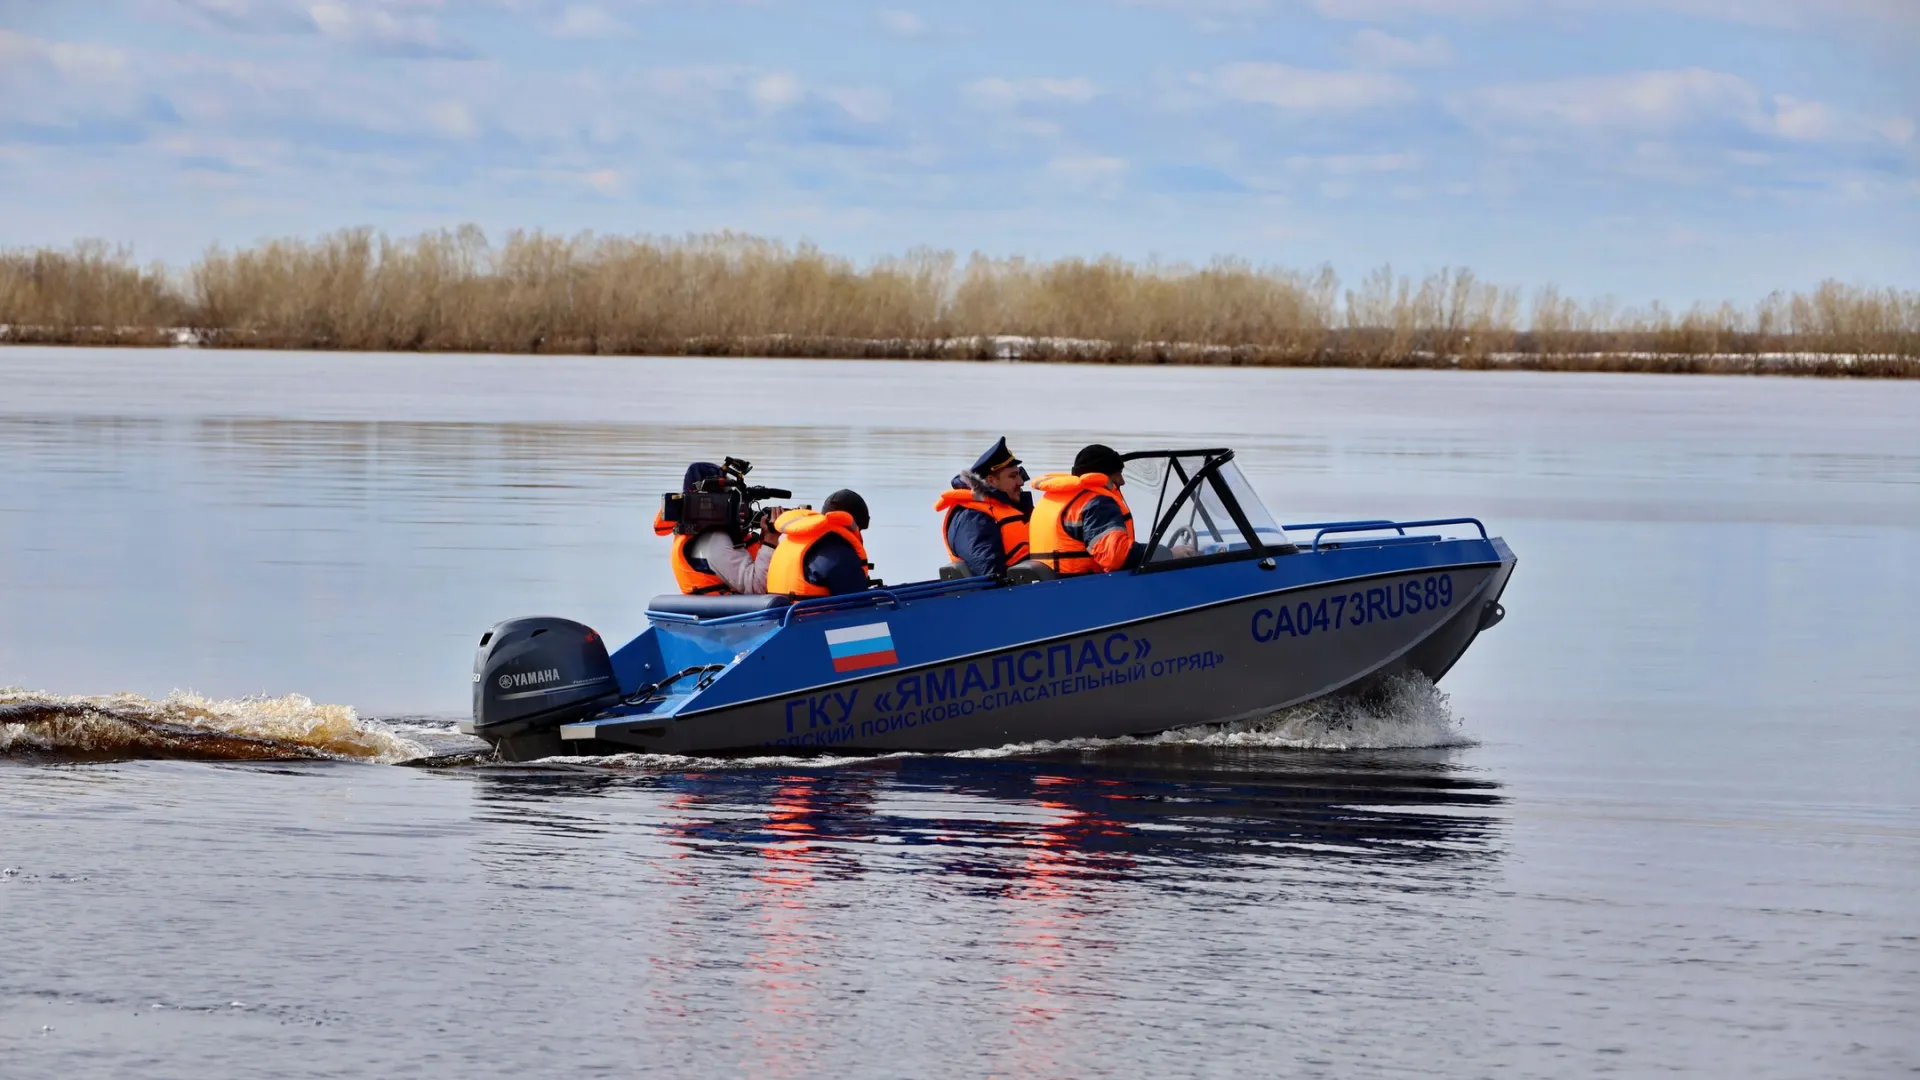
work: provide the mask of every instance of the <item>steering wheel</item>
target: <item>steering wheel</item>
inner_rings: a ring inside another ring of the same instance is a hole
[[[1197,534],[1191,526],[1183,525],[1175,529],[1168,537],[1166,543],[1169,550],[1182,547],[1198,550]]]

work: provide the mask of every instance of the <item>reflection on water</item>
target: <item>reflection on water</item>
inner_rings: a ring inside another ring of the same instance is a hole
[[[547,830],[569,835],[587,827],[575,816],[584,801],[643,789],[673,808],[661,826],[679,856],[728,856],[751,850],[776,859],[790,856],[824,876],[859,874],[864,845],[882,844],[886,859],[914,858],[914,872],[930,870],[1009,885],[1059,878],[1062,884],[1128,876],[1141,866],[1171,861],[1193,867],[1232,865],[1249,856],[1422,862],[1488,853],[1499,835],[1499,783],[1460,769],[1451,750],[1311,752],[1122,746],[1095,752],[981,760],[900,755],[805,772],[762,767],[633,776],[598,768],[551,765],[481,768],[475,772],[484,818],[518,833]]]
[[[805,771],[779,766],[686,771],[547,766],[490,768],[442,777],[472,783],[481,833],[475,849],[492,889],[541,896],[541,922],[513,921],[513,934],[594,926],[601,898],[625,897],[657,978],[647,980],[647,1013],[699,1031],[722,1004],[744,1030],[719,1060],[751,1075],[811,1075],[845,1061],[847,1026],[874,1009],[897,1025],[930,1012],[965,1010],[965,1058],[982,1074],[1069,1076],[1101,1072],[1102,1034],[1152,1019],[1163,987],[1225,1007],[1238,995],[1259,994],[1335,940],[1349,961],[1371,969],[1417,938],[1429,956],[1444,956],[1475,929],[1459,915],[1482,904],[1506,845],[1505,796],[1497,782],[1459,764],[1456,751],[1297,752],[1196,747],[1180,750],[1138,748],[986,760],[902,756]],[[1182,954],[1168,947],[1218,920],[1238,921],[1254,952]],[[1173,1032],[1157,1059],[1206,1049],[1204,1032]],[[1254,1046],[1299,1030],[1300,1022],[1268,1019]],[[1400,979],[1447,978],[1424,961],[1400,966]],[[1206,969],[1215,986],[1176,990]]]

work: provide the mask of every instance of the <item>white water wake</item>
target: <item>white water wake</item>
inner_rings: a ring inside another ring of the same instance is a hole
[[[1000,757],[1072,750],[1092,751],[1120,747],[1163,746],[1256,748],[1337,751],[1460,747],[1473,744],[1451,709],[1448,696],[1423,675],[1414,673],[1384,678],[1365,694],[1335,695],[1299,705],[1257,719],[1180,728],[1148,736],[1032,742],[956,754],[961,757]]]
[[[217,700],[178,690],[159,701],[130,693],[78,698],[8,687],[0,689],[0,755],[71,760],[177,759],[198,760],[257,760],[326,759],[392,763],[426,755],[427,748],[378,721],[361,719],[350,706],[319,704],[299,695]]]

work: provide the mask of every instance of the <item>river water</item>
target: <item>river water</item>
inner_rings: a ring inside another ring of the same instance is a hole
[[[0,348],[0,852],[0,1076],[19,1077],[635,1075],[754,1076],[1894,1076],[1920,1072],[1920,384],[1657,376],[49,350]],[[924,579],[941,558],[931,503],[947,476],[1002,433],[1039,473],[1095,438],[1129,448],[1228,445],[1282,521],[1477,514],[1520,555],[1502,622],[1438,688],[1405,685],[1387,702],[1312,705],[1231,734],[1204,730],[1085,747],[849,760],[623,758],[563,764],[396,763],[470,747],[455,733],[477,632],[510,614],[565,613],[622,641],[669,578],[650,514],[690,458],[745,457],[807,502],[852,485],[874,506],[871,551],[888,581]]]

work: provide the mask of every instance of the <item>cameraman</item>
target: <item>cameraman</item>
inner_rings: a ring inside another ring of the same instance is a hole
[[[766,594],[768,573],[778,536],[768,520],[756,534],[749,534],[743,522],[732,527],[696,526],[684,521],[674,526],[656,518],[655,529],[660,535],[672,534],[671,567],[683,595]],[[683,483],[682,494],[691,494],[699,490],[720,491],[730,480],[723,467],[703,461],[688,466]]]

